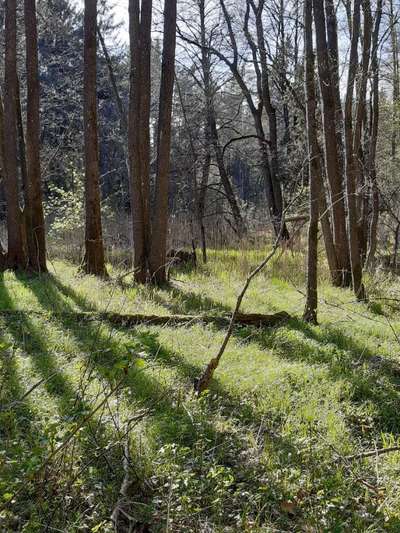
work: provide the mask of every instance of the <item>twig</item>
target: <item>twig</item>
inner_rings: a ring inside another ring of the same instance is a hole
[[[345,459],[349,461],[364,458],[372,457],[382,455],[388,453],[399,451],[400,451],[400,446],[394,446],[392,447],[384,448],[363,452],[345,457]]]
[[[229,326],[224,339],[216,357],[212,358],[208,364],[200,378],[195,381],[195,391],[199,394],[208,388],[210,382],[216,369],[217,368],[232,335],[235,323],[238,316],[243,299],[252,281],[257,275],[269,262],[275,254],[280,245],[282,230],[284,226],[282,222],[280,232],[271,251],[265,259],[249,274],[237,299],[235,308],[230,321]]]
[[[42,384],[47,382],[53,378],[53,377],[59,373],[60,372],[55,372],[51,374],[51,375],[40,380],[36,383],[26,392],[25,392],[21,398],[10,403],[8,405],[0,406],[0,411],[8,410],[18,404],[23,402],[32,392]]]

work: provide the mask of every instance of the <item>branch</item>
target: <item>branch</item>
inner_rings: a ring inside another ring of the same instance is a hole
[[[261,137],[257,135],[251,134],[253,135],[246,135],[230,139],[224,146],[222,151],[223,157],[225,154],[225,152],[229,146],[235,142],[236,142],[252,138],[257,139],[270,145],[270,141]]]

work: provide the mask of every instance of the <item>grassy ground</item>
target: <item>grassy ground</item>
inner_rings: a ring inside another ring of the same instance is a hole
[[[400,444],[400,368],[399,353],[400,315],[394,306],[400,287],[395,281],[368,280],[374,303],[368,307],[354,302],[350,292],[331,288],[322,272],[320,326],[308,326],[302,322],[304,257],[288,255],[275,259],[269,270],[254,282],[243,305],[244,312],[288,311],[295,318],[273,331],[238,327],[218,370],[211,390],[198,400],[191,395],[193,380],[220,345],[225,332],[212,326],[114,328],[105,322],[79,323],[70,313],[77,310],[152,313],[217,314],[231,310],[245,273],[263,256],[261,252],[214,252],[208,265],[199,267],[197,271],[175,274],[170,286],[164,289],[138,288],[127,278],[117,284],[115,271],[109,283],[77,275],[75,267],[55,261],[48,275],[37,277],[6,273],[0,278],[0,310],[26,311],[0,314],[0,531],[43,532],[112,531],[110,516],[117,501],[123,477],[129,473],[129,504],[126,509],[141,531],[201,531],[338,531],[400,531],[399,451],[368,458],[347,460],[345,456]],[[379,298],[384,294],[392,299],[385,307]]]

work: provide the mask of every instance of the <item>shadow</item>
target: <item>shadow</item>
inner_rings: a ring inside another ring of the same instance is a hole
[[[19,277],[20,282],[30,289],[43,309],[52,313],[50,319],[63,330],[72,334],[78,347],[95,367],[101,378],[107,377],[118,362],[129,358],[131,352],[146,352],[148,366],[161,365],[174,369],[185,382],[185,390],[192,390],[194,378],[198,376],[203,369],[202,365],[192,365],[181,355],[165,348],[159,343],[157,334],[146,326],[132,327],[128,329],[123,326],[109,325],[103,321],[81,322],[73,318],[73,306],[63,299],[61,295],[66,295],[83,310],[93,309],[89,303],[71,288],[63,285],[60,280],[48,274],[41,284],[32,282],[23,276]],[[159,428],[160,434],[177,436],[171,429],[171,420],[176,419],[177,424],[185,428],[190,421],[190,417],[184,408],[180,408],[176,398],[176,387],[174,383],[163,382],[158,379],[149,377],[142,371],[127,379],[133,395],[138,400],[154,404],[154,399],[158,399],[153,409],[153,415],[160,418],[159,422],[165,425],[164,429]],[[214,380],[213,391],[218,392],[227,399],[229,395],[221,386],[218,380]],[[193,441],[193,432],[191,428],[188,434],[189,438],[188,445]],[[255,413],[251,413],[252,420],[256,423]],[[234,400],[233,396],[230,400],[231,407]],[[181,433],[180,438],[187,438]],[[241,403],[237,401],[236,408]]]
[[[173,314],[211,313],[211,314],[228,313],[232,313],[232,308],[204,295],[189,291],[184,291],[172,285],[163,286],[164,294],[157,290],[145,288],[139,288],[139,292],[142,291],[143,296],[151,298],[156,303],[169,310]]]
[[[238,329],[234,334],[244,339],[257,342],[262,349],[272,350],[284,360],[305,362],[311,365],[319,364],[327,367],[329,377],[333,382],[344,378],[351,386],[351,399],[354,404],[361,404],[365,402],[371,402],[376,410],[375,420],[376,428],[381,431],[399,433],[400,429],[400,366],[389,359],[375,355],[364,345],[332,325],[314,327],[298,319],[291,318],[281,329],[251,330],[247,328]]]
[[[116,467],[110,468],[107,447],[110,438],[109,429],[101,421],[102,412],[88,418],[88,414],[93,410],[93,402],[101,401],[101,395],[94,398],[86,395],[86,387],[79,379],[76,386],[49,348],[48,335],[50,317],[38,317],[30,318],[28,313],[4,313],[0,319],[3,326],[12,337],[15,349],[19,350],[21,357],[29,357],[32,367],[38,378],[44,380],[41,386],[55,403],[57,412],[53,413],[50,406],[45,406],[44,421],[36,427],[36,432],[29,430],[19,434],[19,445],[15,446],[16,433],[13,442],[14,447],[21,452],[21,447],[30,447],[34,456],[33,470],[25,472],[26,465],[22,458],[22,452],[18,458],[18,477],[22,482],[29,473],[32,478],[13,505],[14,512],[18,511],[21,520],[29,518],[30,513],[41,513],[45,526],[43,532],[54,520],[59,523],[66,519],[68,511],[63,502],[63,492],[67,494],[76,479],[94,489],[99,482],[115,484],[117,491],[123,475],[122,468],[122,449]],[[31,475],[63,441],[68,433],[79,424],[82,428],[71,441],[68,447],[69,452],[64,451],[56,456],[40,476]],[[43,276],[36,279],[17,273],[18,280],[34,292],[39,291],[43,298],[44,291],[39,289],[44,282]],[[7,289],[2,272],[0,275],[0,300],[9,311],[15,310],[14,302]],[[22,394],[20,388],[11,383],[10,394],[14,399]],[[52,310],[61,311],[64,304],[53,300],[51,306]],[[62,466],[63,461],[69,462],[76,456],[77,465]],[[60,478],[56,475],[61,469],[64,475]],[[57,436],[58,432],[62,427],[64,433]],[[51,423],[52,417],[57,422]],[[84,505],[84,499],[80,503]]]
[[[22,386],[22,375],[16,359],[15,346],[2,335],[0,339],[0,458],[0,492],[6,488],[10,492],[21,489],[21,473],[26,469],[29,462],[36,459],[38,453],[34,450],[40,436],[40,431],[30,397],[26,395],[29,389]],[[5,302],[10,306],[12,302]]]
[[[108,379],[117,363],[132,364],[137,353],[146,365],[144,371],[127,372],[125,393],[125,401],[152,407],[150,436],[159,450],[168,444],[183,446],[196,451],[200,442],[212,451],[212,464],[232,468],[234,482],[228,494],[250,487],[261,474],[256,470],[265,468],[264,476],[273,475],[273,469],[284,472],[301,467],[314,479],[331,480],[330,493],[335,494],[335,476],[345,474],[340,467],[324,461],[319,462],[309,457],[309,450],[299,449],[297,443],[279,433],[280,421],[266,419],[265,413],[256,408],[254,402],[249,402],[233,392],[226,390],[219,380],[215,378],[209,396],[191,402],[190,392],[193,379],[200,374],[203,366],[189,363],[183,355],[162,345],[155,327],[116,328],[99,321],[81,323],[64,312],[74,312],[73,303],[83,310],[93,310],[92,306],[71,287],[64,286],[55,276],[49,275],[38,283],[19,275],[20,282],[30,289],[43,309],[49,312],[48,319],[63,332],[72,335],[82,356],[101,380]],[[283,359],[300,360],[327,365],[332,380],[345,376],[354,386],[354,397],[378,402],[379,398],[374,396],[371,378],[362,384],[350,362],[355,356],[356,346],[350,347],[350,353],[339,350],[334,362],[328,353],[319,353],[323,342],[339,342],[332,332],[331,341],[328,332],[319,332],[293,319],[285,327],[302,335],[288,341],[277,335],[277,330],[256,330],[248,328],[236,328],[235,333],[236,338],[256,340],[262,347],[276,351]],[[38,370],[45,375],[56,365],[44,341],[45,332],[26,317],[21,320],[25,336],[9,317],[7,327],[16,341],[34,358],[38,357]],[[283,474],[282,479],[273,476],[274,491],[263,497],[262,516],[273,517],[274,523],[281,525],[282,516],[275,510],[288,496],[286,479]],[[225,306],[218,307],[212,299],[173,289],[174,298],[183,298],[176,304],[175,311],[230,310]],[[238,459],[248,452],[249,443],[242,436],[251,432],[258,452],[269,451],[265,466],[259,460],[249,466]],[[69,415],[68,401],[77,395],[62,372],[60,390],[53,390],[51,394],[59,396],[60,409],[65,415]],[[110,446],[110,433],[104,428],[104,447]],[[119,488],[114,477],[112,496],[115,502]],[[398,399],[397,393],[392,397],[388,386],[385,398],[393,401]],[[349,483],[354,493],[362,491],[356,484]],[[198,471],[195,476],[207,477],[209,471]],[[7,292],[4,283],[0,283],[0,292]],[[315,340],[310,348],[307,338]],[[90,450],[85,450],[86,458],[90,457]],[[31,340],[26,345],[26,332]],[[165,373],[162,369],[169,369],[173,373]],[[383,411],[383,402],[378,407]],[[277,463],[269,463],[273,458]]]
[[[80,348],[93,363],[100,376],[107,375],[105,370],[113,368],[119,360],[127,358],[131,352],[140,352],[140,356],[145,359],[147,371],[128,374],[127,381],[130,397],[144,405],[151,406],[152,433],[156,433],[159,446],[178,443],[180,446],[195,447],[200,439],[212,443],[216,450],[223,449],[228,436],[234,448],[244,451],[243,442],[237,432],[231,432],[215,425],[214,418],[211,413],[213,404],[218,396],[218,414],[232,419],[237,427],[247,431],[252,427],[256,433],[265,422],[264,415],[247,402],[226,390],[217,379],[213,380],[210,397],[203,399],[210,413],[205,415],[204,408],[200,409],[198,400],[194,400],[194,412],[189,412],[185,403],[190,399],[193,386],[193,380],[203,371],[203,365],[192,365],[180,354],[163,346],[159,341],[156,329],[144,326],[127,329],[123,327],[115,327],[110,330],[106,324],[80,323],[61,314],[52,318],[65,330],[72,334]],[[54,282],[50,276],[46,285],[47,296],[43,297],[43,287],[39,290],[36,284],[29,285],[40,303],[48,311],[61,308],[60,293],[68,290],[69,297],[86,309],[87,305],[75,296],[72,288],[60,288],[61,281]],[[295,444],[275,432],[270,432],[266,429],[263,435],[265,446],[278,450],[281,457],[286,457],[289,464],[298,460],[298,453]],[[228,467],[237,465],[236,456],[215,453],[215,460]],[[164,367],[174,372],[172,377],[160,378],[160,370]],[[120,333],[129,338],[128,344],[121,338]],[[241,471],[241,476],[245,479],[247,474]],[[249,470],[249,481],[252,475]]]

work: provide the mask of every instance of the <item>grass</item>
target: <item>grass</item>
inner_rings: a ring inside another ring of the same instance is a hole
[[[383,295],[396,299],[400,286],[395,279],[376,276],[368,282],[374,301],[369,307],[354,302],[351,292],[330,287],[324,269],[321,274],[320,326],[308,326],[299,319],[304,305],[304,258],[299,254],[279,256],[267,272],[254,280],[242,308],[248,312],[288,311],[294,318],[277,329],[237,328],[209,392],[199,399],[192,397],[192,382],[221,344],[225,332],[213,326],[155,327],[115,328],[104,322],[80,322],[71,315],[74,311],[106,311],[151,314],[219,314],[231,310],[246,272],[262,258],[262,251],[212,251],[209,264],[191,272],[175,273],[171,285],[162,289],[136,287],[128,277],[118,282],[119,272],[113,271],[111,282],[77,275],[75,266],[55,261],[48,275],[33,277],[7,272],[0,278],[0,310],[18,310],[26,313],[0,313],[0,530],[31,532],[54,531],[113,531],[110,519],[125,473],[126,445],[129,437],[129,514],[134,518],[136,530],[148,526],[151,531],[370,531],[400,531],[400,507],[399,486],[400,452],[347,462],[343,457],[365,450],[398,445],[400,429],[400,370],[399,351],[400,315],[396,308],[384,305]],[[122,384],[113,395],[109,392],[122,379]],[[36,387],[23,401],[19,400],[37,383]],[[61,452],[53,452],[66,441]]]

